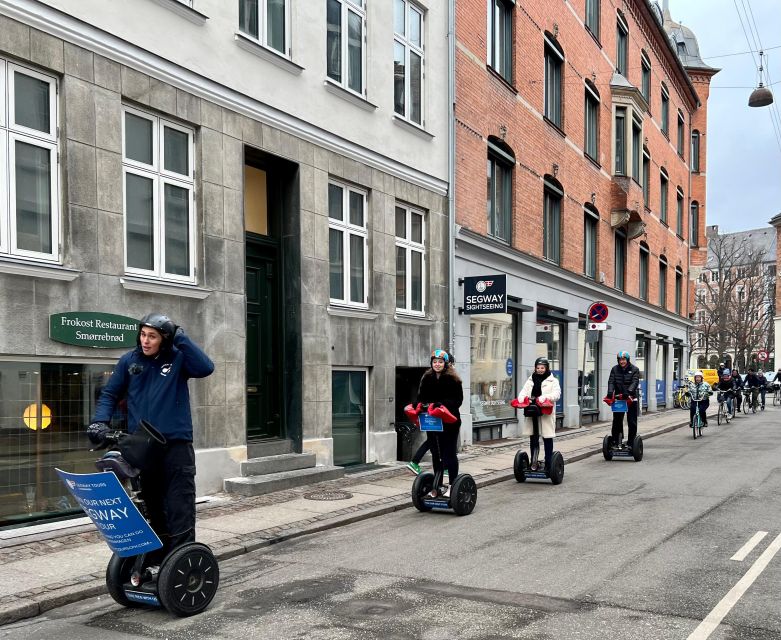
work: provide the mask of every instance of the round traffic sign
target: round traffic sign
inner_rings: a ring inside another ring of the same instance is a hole
[[[763,362],[767,360],[768,360],[769,355],[767,351],[766,350],[762,350],[757,353],[757,356],[758,360]]]
[[[602,323],[607,320],[609,313],[607,304],[603,302],[595,302],[588,308],[588,317],[590,322]]]

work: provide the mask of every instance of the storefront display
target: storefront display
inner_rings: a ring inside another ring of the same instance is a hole
[[[544,357],[549,360],[551,372],[559,381],[562,391],[565,389],[562,361],[563,346],[562,339],[564,326],[563,323],[550,320],[546,318],[538,316],[536,340],[537,346],[536,357]],[[563,415],[563,391],[562,395],[556,404],[556,411],[558,415]]]
[[[646,372],[647,371],[646,362],[646,358],[650,343],[649,339],[643,335],[638,335],[636,338],[635,366],[637,366],[640,372],[640,388],[642,399],[642,407],[647,409],[648,403],[648,388]]]
[[[586,331],[586,320],[581,320],[579,324],[578,337],[578,388],[581,405],[583,412],[598,412],[600,351],[601,347],[601,331]]]
[[[470,407],[473,424],[484,422],[509,421],[516,420],[515,410],[509,404],[515,394],[515,331],[517,315],[513,313],[506,314],[485,314],[470,317],[470,335],[471,339],[470,360]]]
[[[656,396],[657,408],[662,408],[666,406],[666,380],[668,345],[658,340],[656,347],[656,388],[655,386]]]

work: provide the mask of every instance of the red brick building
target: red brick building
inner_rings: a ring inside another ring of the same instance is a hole
[[[618,6],[605,0],[572,0],[554,4],[540,0],[459,0],[456,6],[456,276],[507,274],[508,314],[460,316],[456,323],[456,353],[469,385],[472,423],[476,440],[514,432],[516,416],[507,403],[529,373],[535,357],[546,356],[562,383],[563,397],[558,407],[561,425],[572,426],[580,422],[581,404],[586,419],[595,419],[605,406],[600,403],[617,350],[628,350],[643,373],[643,404],[653,411],[668,404],[673,383],[688,360],[691,244],[704,244],[705,202],[704,149],[707,87],[714,70],[701,63],[693,34],[676,24],[654,1],[626,0]],[[598,333],[586,332],[586,309],[597,299],[609,306],[608,330]],[[693,146],[700,148],[696,173],[691,164]],[[696,128],[698,145],[691,138]]]

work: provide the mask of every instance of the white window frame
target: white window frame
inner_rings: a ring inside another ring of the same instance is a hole
[[[426,312],[427,292],[427,276],[426,243],[427,239],[426,232],[426,214],[423,210],[397,202],[394,208],[394,218],[396,208],[405,209],[405,239],[395,235],[395,247],[405,249],[405,271],[407,275],[405,283],[405,291],[406,307],[396,307],[396,311],[403,314],[424,317]],[[411,276],[412,252],[420,253],[422,258],[421,273],[421,310],[415,310],[411,308],[412,293]],[[419,215],[422,220],[422,234],[420,243],[414,241],[409,238],[411,230],[412,215]]]
[[[400,114],[394,110],[395,115],[408,121],[416,126],[425,127],[425,70],[426,65],[425,54],[425,21],[426,13],[422,8],[409,0],[402,0],[404,4],[405,35],[401,35],[394,30],[394,42],[403,46],[405,51],[404,58],[405,69],[404,92],[405,99],[404,104],[405,114]],[[421,57],[420,123],[411,118],[411,101],[412,97],[411,86],[411,71],[410,56],[413,52]],[[409,40],[410,26],[410,12],[414,12],[420,15],[420,30],[421,42],[420,46],[414,44]],[[395,11],[395,2],[393,10]]]
[[[341,21],[340,25],[341,31],[341,82],[328,76],[326,67],[326,76],[329,82],[333,82],[345,90],[364,99],[367,94],[366,71],[367,57],[367,33],[366,29],[368,0],[337,0],[341,6]],[[349,41],[348,32],[349,28],[348,15],[350,10],[361,18],[362,30],[361,56],[362,64],[361,92],[358,92],[349,87],[348,69],[349,65]]]
[[[122,151],[123,173],[122,178],[123,200],[123,256],[126,274],[148,278],[192,284],[196,282],[197,247],[196,238],[197,217],[195,209],[194,158],[194,131],[169,120],[135,108],[122,106]],[[127,194],[126,177],[127,173],[153,180],[153,243],[154,257],[152,270],[143,269],[128,266],[127,243]],[[185,276],[165,272],[165,222],[164,209],[165,187],[168,184],[185,189],[188,193],[189,227],[188,231],[189,275]],[[127,158],[125,154],[126,148],[125,114],[129,113],[152,122],[152,165]],[[166,127],[188,134],[188,175],[165,170],[164,132]]]
[[[61,247],[61,212],[59,186],[58,101],[58,82],[56,78],[0,58],[0,254],[46,263],[59,263]],[[17,249],[15,147],[17,141],[48,150],[50,154],[50,172],[49,177],[50,207],[51,253],[46,253]],[[15,72],[46,82],[49,86],[49,131],[45,132],[20,125],[15,122]]]
[[[328,216],[329,229],[338,230],[341,234],[343,264],[343,285],[344,299],[330,298],[330,304],[368,310],[369,281],[368,272],[368,192],[337,180],[330,179],[328,184],[340,187],[342,191],[342,217],[340,221]],[[364,300],[360,302],[352,301],[351,297],[349,268],[350,262],[350,244],[349,239],[351,235],[363,237],[364,242],[363,269],[363,280]],[[349,220],[349,192],[359,193],[363,199],[363,227],[351,224]]]
[[[285,19],[284,34],[284,51],[281,51],[271,46],[268,42],[267,33],[268,11],[268,4],[267,0],[255,0],[258,4],[258,37],[241,29],[241,25],[237,27],[238,32],[248,39],[276,54],[292,60],[291,30],[291,0],[284,0]]]

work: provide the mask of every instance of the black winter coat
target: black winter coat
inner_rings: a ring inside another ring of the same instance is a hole
[[[438,378],[430,368],[421,378],[418,394],[418,402],[425,403],[431,403],[438,402],[444,405],[458,420],[454,423],[442,425],[446,431],[458,431],[461,425],[460,412],[460,407],[463,402],[463,388],[460,379],[450,373],[442,372]]]
[[[639,368],[628,362],[626,368],[622,368],[620,364],[616,364],[611,370],[609,377],[608,384],[607,395],[610,396],[614,393],[632,396],[633,398],[637,398],[637,391],[639,384]]]

